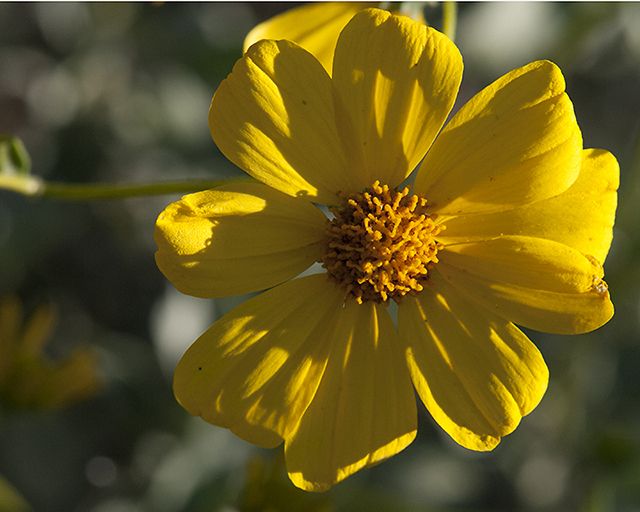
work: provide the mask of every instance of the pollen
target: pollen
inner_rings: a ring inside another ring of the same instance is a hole
[[[344,204],[330,209],[336,218],[328,221],[324,239],[325,245],[323,256],[320,261],[328,273],[328,277],[344,290],[346,300],[355,299],[359,304],[370,300],[378,303],[387,302],[391,299],[399,302],[405,294],[415,295],[429,285],[429,273],[438,261],[437,254],[442,247],[435,238],[444,227],[435,223],[436,216],[426,214],[427,201],[419,195],[410,195],[408,187],[401,191],[390,189],[387,185],[381,186],[377,180],[372,186],[364,191],[347,197]]]

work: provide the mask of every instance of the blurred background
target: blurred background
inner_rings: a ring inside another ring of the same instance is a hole
[[[461,102],[509,70],[538,59],[551,59],[562,68],[586,146],[611,150],[622,166],[615,240],[604,270],[617,313],[611,322],[596,332],[575,337],[527,332],[546,358],[551,373],[549,389],[540,406],[491,453],[474,453],[459,447],[444,435],[422,407],[417,440],[401,454],[374,468],[359,473],[322,495],[307,494],[290,484],[283,469],[282,449],[262,450],[187,414],[173,399],[171,380],[175,364],[186,347],[215,320],[247,297],[205,300],[179,295],[155,267],[154,218],[179,195],[92,202],[70,202],[28,198],[0,189],[0,297],[18,297],[25,326],[42,304],[56,308],[57,324],[47,331],[46,357],[59,361],[87,343],[94,347],[102,387],[86,399],[63,408],[33,408],[10,403],[0,403],[0,511],[87,512],[314,511],[640,511],[640,230],[637,213],[640,196],[640,3],[469,3],[460,3],[456,41],[466,62]],[[241,174],[219,152],[209,136],[207,113],[213,93],[241,55],[243,38],[255,24],[297,4],[259,3],[0,3],[0,132],[21,137],[33,161],[33,173],[47,180],[72,183],[133,182],[194,178],[217,179]],[[441,28],[441,6],[433,3],[425,11],[429,24]]]

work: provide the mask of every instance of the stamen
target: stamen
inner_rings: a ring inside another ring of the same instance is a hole
[[[371,188],[347,198],[346,204],[330,209],[336,218],[329,220],[325,234],[325,251],[320,261],[328,273],[329,278],[344,289],[346,300],[353,298],[359,303],[370,301],[378,303],[387,302],[391,299],[398,301],[406,294],[415,295],[429,285],[429,272],[438,261],[437,252],[443,247],[434,239],[444,227],[434,223],[436,216],[426,214],[426,200],[420,196],[410,195],[408,187],[401,191],[389,190],[387,185],[381,186],[377,180]]]

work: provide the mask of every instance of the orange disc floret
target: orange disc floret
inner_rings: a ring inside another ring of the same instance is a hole
[[[426,214],[427,200],[418,195],[409,195],[409,186],[402,191],[390,190],[387,185],[381,186],[377,180],[372,186],[364,191],[350,196],[345,204],[331,209],[336,218],[329,221],[325,234],[325,250],[321,261],[330,278],[345,290],[345,299],[354,298],[360,303],[367,301],[386,302],[390,299],[398,301],[406,294],[416,294],[428,285],[429,271],[437,262],[437,251],[443,247],[434,239],[444,226],[434,224],[435,216]]]

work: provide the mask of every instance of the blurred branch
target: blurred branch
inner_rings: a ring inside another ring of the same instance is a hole
[[[10,190],[16,192],[29,196],[37,196],[42,194],[43,185],[41,180],[35,177],[19,175],[7,175],[0,173],[0,189]]]
[[[193,180],[141,183],[94,184],[78,185],[58,183],[50,183],[42,182],[42,190],[38,195],[51,198],[69,200],[109,200],[133,197],[193,192],[213,188],[230,183],[245,182],[256,182],[251,178],[243,178],[227,180]]]
[[[93,200],[110,200],[134,197],[158,195],[193,192],[212,188],[231,183],[246,182],[256,182],[251,178],[245,178],[225,180],[193,180],[141,183],[91,184],[71,184],[47,182],[36,177],[30,176],[6,176],[0,175],[0,189],[5,189],[20,193],[26,196],[78,201]]]
[[[455,41],[457,20],[457,3],[454,1],[445,1],[443,5],[443,32],[451,41]]]
[[[189,180],[143,183],[87,184],[72,184],[48,182],[30,174],[31,168],[31,160],[21,140],[15,137],[7,136],[0,136],[0,189],[10,190],[31,197],[44,197],[65,200],[109,200],[133,197],[191,192],[213,188],[229,183],[246,182],[255,182],[254,178],[239,178],[227,180]]]

